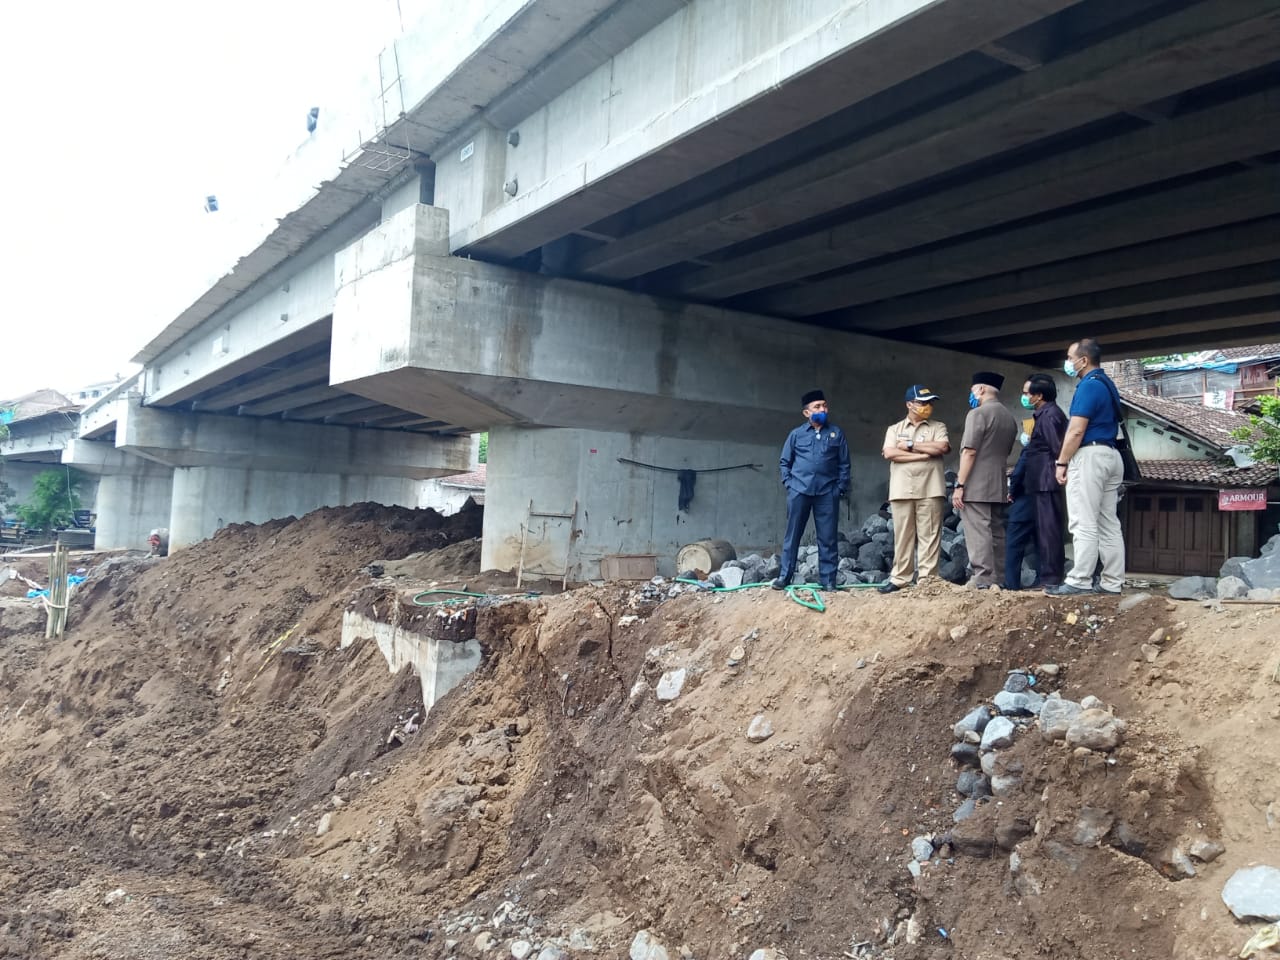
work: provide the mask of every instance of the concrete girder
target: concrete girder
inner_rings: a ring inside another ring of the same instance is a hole
[[[76,417],[61,415],[49,415],[11,424],[8,437],[0,441],[0,456],[7,460],[49,463],[58,463],[65,444],[76,435]]]
[[[1114,352],[1113,344],[1148,337],[1185,337],[1225,326],[1251,326],[1271,320],[1273,333],[1280,325],[1280,294],[1244,300],[1122,317],[1092,324],[1088,333],[1102,341],[1109,351]],[[1054,349],[1062,350],[1074,338],[1080,336],[1075,331],[1045,330],[1015,336],[983,341],[966,345],[966,349],[986,349],[1004,355],[1039,355]]]
[[[1117,318],[1195,306],[1202,306],[1280,293],[1280,259],[1258,264],[1210,273],[1179,277],[994,312],[943,321],[911,328],[911,337],[932,343],[953,346],[1069,326],[1078,329]]]
[[[836,195],[846,205],[886,192],[1143,103],[1274,60],[1280,52],[1280,31],[1259,29],[1259,22],[1277,22],[1275,7],[1264,0],[1245,0],[1235,4],[1205,4],[1109,39],[1027,75],[1018,76],[921,115],[707,202],[588,254],[577,265],[578,272],[615,279],[637,276],[828,212]]]
[[[466,471],[470,463],[470,442],[339,426],[169,411],[131,403],[122,412],[116,443],[117,448],[174,467],[204,467],[408,478],[422,480]]]
[[[887,262],[762,296],[758,305],[766,312],[783,316],[807,316],[1033,266],[1264,216],[1280,212],[1280,195],[1275,168],[1261,168],[1190,183],[972,239],[963,239],[939,249],[909,254]]]
[[[739,257],[692,274],[679,283],[683,291],[706,299],[721,299],[1053,211],[1280,149],[1280,90],[1269,90],[1199,114],[1190,114],[1163,125],[1143,128],[1094,144],[1054,154],[1006,172],[998,173],[843,223],[838,226]]]
[[[240,406],[284,391],[328,382],[329,363],[327,350],[324,356],[301,365],[290,364],[284,368],[257,378],[247,383],[205,395],[193,403],[193,409],[208,412],[234,409]]]
[[[995,60],[1025,72],[1039,68],[1051,60],[1057,53],[1060,46],[1060,26],[1056,21],[1049,19],[1031,25],[979,48],[979,52]]]
[[[242,333],[253,348],[244,350],[228,361],[194,357],[165,356],[148,364],[145,395],[147,403],[158,406],[170,406],[192,400],[246,373],[252,372],[302,350],[324,343],[330,337],[331,317],[327,315],[312,322],[297,323],[297,317],[283,323],[276,319],[267,327],[245,318],[246,329],[234,329],[230,335],[236,337]],[[193,366],[187,367],[180,366],[189,361]]]
[[[831,327],[889,334],[943,320],[986,313],[1067,297],[1227,269],[1280,257],[1280,218],[1274,217],[1131,246],[973,281],[964,282],[825,315],[822,319]]]
[[[1078,0],[1033,0],[975,5],[964,0],[879,0],[821,5],[838,8],[822,18],[817,4],[788,7],[796,11],[810,9],[814,22],[798,25],[796,17],[750,18],[741,22],[751,28],[752,56],[725,57],[718,49],[735,35],[692,28],[709,4],[695,0],[632,47],[664,63],[676,58],[665,85],[641,82],[630,113],[606,103],[601,114],[577,117],[612,132],[602,147],[585,157],[573,152],[530,187],[468,225],[459,224],[451,243],[454,250],[503,259],[515,258],[716,167],[989,42],[1073,5]],[[695,72],[679,68],[679,63],[731,61],[734,66],[694,89],[681,85],[680,79]],[[558,100],[545,109],[555,112]]]
[[[395,419],[406,415],[405,411],[373,403],[365,398],[361,398],[364,402],[363,406],[351,412],[326,416],[323,421],[330,424],[379,426],[385,421]]]
[[[252,404],[241,406],[238,410],[238,415],[255,417],[270,416],[288,411],[297,410],[318,403],[346,396],[343,392],[324,383],[308,388],[291,392]]]
[[[447,427],[447,423],[430,417],[426,417],[416,413],[408,413],[397,408],[386,407],[388,414],[367,420],[371,424],[376,424],[379,429],[393,429],[414,426]]]
[[[308,421],[323,420],[327,422],[330,417],[351,413],[357,411],[375,409],[379,404],[363,397],[346,394],[330,400],[304,407],[291,407],[282,413],[285,420]]]

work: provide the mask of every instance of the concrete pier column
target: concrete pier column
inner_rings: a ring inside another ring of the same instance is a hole
[[[63,463],[94,477],[97,487],[94,509],[96,516],[95,546],[99,549],[147,549],[147,539],[151,529],[167,527],[169,521],[173,474],[172,468],[117,450],[111,442],[76,439],[69,441],[62,455]]]
[[[525,570],[561,572],[568,549],[570,580],[599,578],[601,557],[612,554],[657,554],[659,572],[672,576],[676,552],[683,544],[709,537],[727,538],[740,553],[777,550],[785,530],[786,508],[777,466],[782,437],[759,443],[695,440],[593,430],[528,428],[504,426],[490,430],[481,568],[512,570],[518,565],[522,530],[532,500],[535,512],[570,513],[578,501],[576,522],[534,518],[526,537]],[[680,481],[674,470],[710,471],[697,473],[693,499],[686,511],[679,510]]]
[[[156,464],[151,464],[136,472],[104,475],[99,478],[96,509],[97,514],[95,544],[98,549],[148,549],[148,534],[153,529],[166,527],[169,521],[173,471]]]
[[[176,550],[208,538],[229,523],[258,523],[291,516],[298,517],[321,507],[348,505],[366,501],[417,508],[423,485],[419,479],[352,474],[265,470],[249,468],[204,466],[174,468],[171,509],[167,521],[170,532],[170,550]]]

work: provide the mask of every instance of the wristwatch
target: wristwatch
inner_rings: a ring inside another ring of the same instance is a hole
[[[907,444],[907,448],[909,452],[913,451],[914,445],[914,439],[908,439]]]

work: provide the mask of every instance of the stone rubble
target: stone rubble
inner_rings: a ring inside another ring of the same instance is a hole
[[[932,854],[948,844],[957,853],[990,858],[996,849],[1011,850],[1034,830],[1031,824],[1021,819],[992,824],[989,818],[974,818],[981,805],[1016,796],[1023,787],[1023,761],[1008,751],[1032,726],[1038,726],[1043,741],[1062,741],[1086,755],[1111,751],[1122,742],[1126,725],[1097,698],[1089,695],[1080,702],[1065,699],[1057,690],[1046,694],[1036,689],[1041,677],[1058,677],[1062,669],[1056,664],[1008,671],[1003,687],[988,702],[975,706],[951,727],[955,742],[949,751],[957,776],[954,790],[963,799],[951,816],[956,826],[942,838],[916,837],[911,844],[912,859],[906,866],[913,877],[920,877]],[[1138,856],[1142,847],[1125,824],[1118,824],[1111,812],[1086,807],[1080,811],[1072,838],[1077,846],[1096,846],[1109,841]],[[1020,860],[1010,860],[1012,887],[1023,894],[1039,890],[1038,881],[1020,874]],[[1168,875],[1193,876],[1195,871],[1188,855],[1179,849],[1177,858],[1170,856]],[[1196,850],[1205,853],[1215,845],[1206,840]]]
[[[655,691],[657,700],[667,702],[674,700],[680,696],[687,677],[687,671],[684,667],[665,672],[660,678]]]
[[[774,729],[770,720],[763,715],[756,715],[750,722],[747,730],[746,737],[751,743],[761,743],[774,735]]]
[[[1256,865],[1237,870],[1228,880],[1222,891],[1222,900],[1239,920],[1280,921],[1280,868],[1267,865]]]

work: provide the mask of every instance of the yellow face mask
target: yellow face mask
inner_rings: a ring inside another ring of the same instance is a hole
[[[934,408],[932,403],[920,403],[917,407],[918,416],[922,419],[926,420],[931,418]]]

